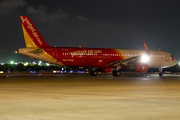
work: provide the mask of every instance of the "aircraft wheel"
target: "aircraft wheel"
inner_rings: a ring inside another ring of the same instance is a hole
[[[119,71],[114,70],[113,72],[113,76],[120,76],[121,74],[121,72]]]
[[[93,76],[97,76],[98,74],[98,72],[96,71],[92,71],[89,73]]]
[[[118,70],[116,74],[118,75],[116,76],[119,76],[121,75],[121,72],[119,71]]]
[[[159,72],[159,76],[163,76],[163,73],[161,72]]]

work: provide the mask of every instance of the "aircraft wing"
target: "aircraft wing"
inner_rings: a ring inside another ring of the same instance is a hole
[[[131,63],[135,62],[141,58],[141,56],[137,56],[129,58],[126,59],[113,62],[107,64],[106,66],[114,66],[123,65],[121,64],[127,65]]]
[[[134,57],[128,58],[126,59],[113,62],[107,64],[106,66],[112,66],[125,65],[131,65],[136,62],[140,59],[141,59],[142,56],[136,56]],[[149,57],[150,53],[147,46],[145,42],[143,40],[143,43],[146,54],[147,55],[148,55]]]

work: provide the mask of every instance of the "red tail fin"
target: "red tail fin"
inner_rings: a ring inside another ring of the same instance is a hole
[[[23,30],[25,42],[26,43],[26,47],[39,47],[41,48],[46,47],[50,47],[45,41],[34,25],[28,16],[20,16],[21,20],[21,22]]]
[[[146,50],[146,53],[150,54],[150,53],[147,46],[145,45],[147,44],[143,41],[145,52]]]

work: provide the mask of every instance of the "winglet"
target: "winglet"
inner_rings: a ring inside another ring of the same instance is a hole
[[[147,54],[151,54],[150,53],[147,46],[146,47],[146,43],[143,41],[145,51]]]

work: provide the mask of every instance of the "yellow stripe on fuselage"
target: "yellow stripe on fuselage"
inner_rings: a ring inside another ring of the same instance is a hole
[[[119,49],[113,49],[116,51],[121,55],[121,59],[126,59],[123,54]]]
[[[57,63],[57,59],[56,59],[49,54],[43,50],[43,56],[49,59],[51,60],[49,61],[53,61],[53,64],[61,65],[64,66],[64,64],[59,61]]]

